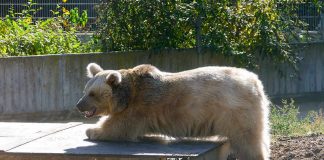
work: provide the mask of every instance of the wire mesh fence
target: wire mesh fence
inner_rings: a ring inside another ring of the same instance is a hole
[[[310,3],[304,3],[298,4],[297,9],[297,13],[298,17],[306,23],[308,24],[308,28],[306,28],[310,31],[314,31],[319,30],[321,29],[320,22],[321,18],[320,16],[321,12],[319,8],[314,4],[309,2]]]
[[[67,0],[64,4],[62,0],[34,0],[31,2],[35,3],[32,7],[32,9],[41,9],[34,15],[34,19],[35,18],[45,19],[53,16],[53,12],[51,11],[56,11],[58,5],[65,8],[69,10],[77,7],[80,12],[84,10],[86,10],[88,15],[89,23],[91,27],[92,28],[96,27],[92,24],[94,23],[96,18],[95,5],[99,4],[100,0]],[[19,14],[22,10],[26,9],[26,5],[28,2],[28,0],[0,0],[0,17],[4,17],[9,14],[10,9],[12,9]]]
[[[80,10],[78,11],[87,10],[90,26],[92,22],[92,28],[96,28],[93,24],[96,18],[95,6],[100,3],[101,0],[66,0],[65,4],[62,0],[33,0],[33,3],[37,3],[32,8],[43,8],[35,14],[34,18],[48,18],[53,16],[52,10],[55,11],[58,5],[67,9],[72,9],[76,7]],[[324,24],[321,20],[321,11],[312,3],[303,3],[298,5],[297,13],[299,18],[308,24],[308,31],[320,31],[324,29]],[[13,8],[16,12],[20,12],[27,7],[24,7],[29,0],[0,0],[0,17],[5,17],[9,12],[10,8]]]
[[[32,2],[37,3],[32,7],[35,8],[43,8],[38,12],[36,13],[35,17],[40,18],[47,18],[53,16],[51,10],[56,10],[58,4],[59,5],[68,9],[72,9],[76,7],[80,10],[87,10],[88,15],[89,19],[95,19],[96,15],[95,11],[94,6],[100,2],[100,0],[69,0],[65,3],[62,3],[62,0],[50,0],[52,1],[44,0],[35,0]],[[7,14],[10,8],[13,7],[14,10],[18,12],[26,8],[25,6],[28,1],[26,0],[9,0],[11,1],[5,0],[0,0],[0,16],[3,17]]]

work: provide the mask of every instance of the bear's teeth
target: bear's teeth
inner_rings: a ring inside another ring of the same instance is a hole
[[[89,111],[85,111],[85,114],[88,115],[91,113]]]

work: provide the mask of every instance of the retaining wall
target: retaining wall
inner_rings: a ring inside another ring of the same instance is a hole
[[[172,72],[185,70],[208,65],[232,65],[229,61],[222,57],[209,52],[203,53],[197,53],[192,49],[187,50],[167,50],[159,52],[147,52],[141,51],[113,53],[77,54],[22,57],[0,58],[0,115],[42,112],[51,112],[69,110],[73,109],[77,101],[82,95],[82,91],[87,79],[85,69],[88,63],[95,62],[99,64],[105,69],[110,69],[129,68],[139,64],[147,63],[152,64],[164,71],[168,71]],[[324,44],[313,44],[309,47],[303,50],[301,54],[304,58],[301,62],[299,75],[296,77],[284,76],[280,76],[276,70],[265,63],[261,66],[261,70],[257,71],[264,84],[267,94],[273,97],[289,97],[309,95],[322,95],[324,92],[324,53]],[[284,72],[291,73],[291,70],[287,68]]]

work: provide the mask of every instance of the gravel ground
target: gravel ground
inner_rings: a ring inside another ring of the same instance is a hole
[[[285,137],[279,138],[273,142],[272,141],[271,152],[271,159],[274,160],[303,160],[301,159],[308,160],[324,160],[324,136],[323,134],[321,135],[314,135],[298,137]]]

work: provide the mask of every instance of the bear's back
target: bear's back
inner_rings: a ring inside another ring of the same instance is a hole
[[[172,73],[162,72],[162,81],[170,86],[171,90],[175,92],[174,96],[178,96],[183,95],[186,97],[190,97],[190,99],[196,99],[197,102],[204,101],[209,103],[215,100],[215,102],[222,100],[226,106],[235,108],[243,103],[254,103],[259,99],[265,98],[263,90],[263,86],[257,75],[244,69],[232,67],[218,67],[210,66],[208,67],[203,67],[191,70],[176,73]]]

